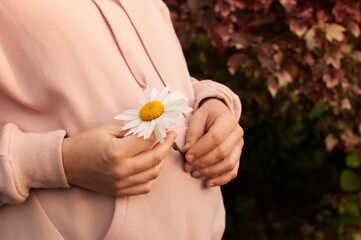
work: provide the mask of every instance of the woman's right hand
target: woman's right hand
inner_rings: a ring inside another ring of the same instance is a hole
[[[149,139],[138,138],[134,135],[125,137],[120,125],[104,125],[82,133],[73,137],[65,138],[63,141],[62,149],[64,169],[69,183],[89,190],[106,194],[115,197],[144,194],[150,191],[154,181],[158,177],[165,162],[164,160],[168,152],[169,152],[176,137],[176,133],[172,131],[168,133],[163,144],[158,143],[153,147],[157,140],[153,133]]]

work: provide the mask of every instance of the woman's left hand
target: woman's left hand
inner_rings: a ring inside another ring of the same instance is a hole
[[[185,170],[191,173],[193,177],[208,177],[206,184],[208,187],[224,185],[236,177],[238,174],[240,159],[244,143],[243,136],[243,130],[240,126],[231,112],[225,104],[218,99],[211,98],[205,100],[199,109],[191,116],[190,125],[186,137],[186,143],[183,149],[186,153],[186,159]]]

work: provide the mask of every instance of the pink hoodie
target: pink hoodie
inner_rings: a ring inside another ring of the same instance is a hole
[[[201,100],[208,97],[216,97],[224,100],[236,117],[240,118],[241,108],[239,98],[226,87],[210,80],[200,81],[190,78],[181,49],[170,21],[168,9],[161,0],[34,0],[30,1],[16,0],[1,0],[0,5],[0,224],[0,239],[128,239],[221,239],[225,225],[225,216],[220,187],[205,188],[202,180],[193,178],[183,170],[183,160],[172,150],[167,157],[166,164],[150,193],[133,197],[113,198],[73,186],[68,185],[62,164],[61,144],[65,135],[72,136],[94,127],[113,122],[113,117],[124,110],[137,107],[145,87],[163,88],[166,84],[173,90],[181,90],[189,99],[188,104],[196,109]],[[183,146],[190,115],[179,117],[179,124],[173,128],[178,133],[177,142]]]

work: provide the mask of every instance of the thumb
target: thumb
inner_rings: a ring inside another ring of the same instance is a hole
[[[123,138],[125,134],[127,131],[122,129],[123,125],[124,124],[109,124],[107,125],[102,126],[100,127],[104,127],[107,132],[115,137],[119,138]]]
[[[203,136],[206,130],[206,122],[207,118],[206,114],[198,112],[197,114],[197,112],[191,117],[190,122],[190,124],[187,132],[186,139],[186,143],[183,149],[184,152],[186,152]]]

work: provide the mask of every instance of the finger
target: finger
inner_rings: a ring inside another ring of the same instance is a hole
[[[154,132],[153,132],[149,138],[145,139],[142,137],[137,138],[136,134],[131,135],[126,137],[120,138],[118,140],[119,145],[119,149],[126,149],[125,156],[128,157],[132,157],[148,149],[153,146],[157,141],[157,139]]]
[[[226,139],[218,146],[202,156],[191,163],[186,163],[185,166],[186,171],[189,172],[203,168],[214,164],[224,159],[228,156],[230,155],[230,154],[236,146],[242,144],[242,137],[239,133],[238,131],[232,131]]]
[[[215,148],[225,140],[227,136],[231,133],[238,123],[233,119],[226,117],[226,118],[221,116],[217,119],[213,125],[206,134],[197,141],[189,150],[186,154],[186,161],[191,162],[205,154]]]
[[[157,165],[152,168],[146,170],[136,174],[129,177],[124,181],[121,181],[118,185],[117,183],[117,188],[120,189],[126,188],[142,184],[156,179],[159,175],[161,170],[164,166],[165,165],[165,161],[161,161],[161,163]]]
[[[137,195],[146,194],[150,192],[153,184],[153,181],[151,181],[138,185],[123,189],[117,191],[115,195],[116,195],[116,197],[128,196],[132,196]]]
[[[105,128],[108,132],[110,134],[114,136],[115,137],[119,138],[123,138],[126,132],[127,131],[122,130],[122,126],[124,125],[118,124],[109,124],[105,126]]]
[[[187,152],[193,144],[197,142],[204,134],[206,130],[206,126],[207,114],[202,112],[197,112],[191,117],[189,127],[187,131],[186,138],[186,143],[183,149],[184,152]]]
[[[219,176],[208,179],[206,182],[207,187],[220,186],[227,184],[230,181],[234,179],[238,176],[239,162],[238,160],[236,167],[230,172],[227,172]]]
[[[212,177],[217,176],[223,174],[227,172],[231,172],[236,167],[240,157],[242,149],[241,146],[237,146],[228,157],[221,161],[217,163],[212,165],[192,172],[192,176],[195,177]]]
[[[133,157],[126,159],[124,163],[123,167],[128,169],[128,176],[129,176],[142,172],[160,164],[163,160],[170,150],[176,137],[176,133],[174,131],[170,131],[169,133],[168,131],[166,138],[165,138],[163,143],[159,143],[153,148],[143,152]]]

